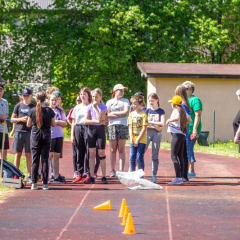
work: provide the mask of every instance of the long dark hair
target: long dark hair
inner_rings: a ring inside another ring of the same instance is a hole
[[[184,86],[183,85],[179,85],[179,87],[178,85],[175,91],[175,95],[177,95],[181,97],[183,102],[187,107],[190,113],[191,113],[191,109],[189,104],[186,90]]]
[[[36,112],[36,124],[39,129],[42,127],[43,123],[42,107],[42,102],[43,104],[46,98],[46,94],[42,91],[38,91],[40,92],[37,92],[36,97],[37,101]]]
[[[185,134],[186,134],[188,130],[187,127],[187,118],[185,109],[180,105],[173,104],[173,108],[177,109],[179,111],[180,115],[180,125],[181,131]]]

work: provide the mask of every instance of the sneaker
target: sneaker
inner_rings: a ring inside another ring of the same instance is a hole
[[[87,184],[95,184],[95,179],[92,177],[88,176],[85,180],[84,183]],[[86,182],[86,180],[87,180],[87,181]]]
[[[152,176],[152,182],[156,184],[157,184],[157,180],[156,176]]]
[[[27,179],[27,183],[32,184],[32,181],[31,176],[28,176]]]
[[[108,182],[106,178],[107,177],[102,177],[102,184],[108,184]]]
[[[172,185],[179,185],[183,184],[183,182],[181,178],[177,178],[173,179],[173,181],[167,184]]]
[[[74,179],[72,183],[75,183],[80,182],[84,179],[80,176],[78,176],[75,180]]]
[[[78,171],[75,171],[73,177],[73,178],[77,178],[78,176]]]
[[[47,184],[43,184],[43,190],[49,190],[49,188]]]
[[[182,178],[184,179],[182,179],[184,185],[185,184],[189,184],[191,182],[187,179]]]
[[[83,173],[82,178],[85,178],[83,179],[87,178],[88,175],[85,173]]]
[[[97,174],[94,174],[94,179],[97,180]]]
[[[110,173],[110,177],[115,177],[116,175],[115,169],[114,171],[113,169]]]
[[[193,173],[189,172],[188,173],[188,178],[196,178],[196,173],[194,171]]]
[[[60,184],[65,184],[66,183],[65,180],[59,177],[58,178],[54,178],[53,183]]]
[[[37,184],[35,183],[33,183],[31,187],[31,190],[38,190]]]
[[[48,184],[50,184],[51,183],[48,179]],[[43,185],[43,180],[42,183]]]
[[[65,180],[65,176],[61,176],[59,173],[59,178],[60,178]]]
[[[38,174],[38,180],[41,180],[41,174]]]

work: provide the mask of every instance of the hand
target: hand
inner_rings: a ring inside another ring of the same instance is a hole
[[[139,142],[137,141],[138,140],[134,141],[133,145],[134,147],[138,147]]]
[[[71,143],[75,145],[76,144],[75,139],[75,137],[71,137]]]
[[[130,143],[133,144],[134,144],[133,138],[132,140],[130,137]]]
[[[15,131],[13,129],[10,134],[10,137],[13,137],[15,133]]]
[[[193,130],[192,136],[193,134],[194,139],[198,137],[198,134],[196,130]]]
[[[4,120],[8,118],[8,115],[6,114],[1,114],[1,119],[5,119]]]
[[[168,125],[170,121],[170,120],[169,118],[166,122],[167,127]]]
[[[104,125],[105,125],[105,120],[101,120],[100,119],[99,124]]]
[[[21,118],[21,122],[25,122],[26,123],[28,119],[28,116],[23,117]]]
[[[163,131],[162,130],[162,127],[158,126],[156,126],[155,129],[159,132]]]
[[[237,144],[238,144],[239,139],[240,138],[236,135],[234,139],[234,143]]]
[[[58,124],[59,122],[59,120],[55,120],[56,126],[60,124]]]
[[[94,108],[96,108],[98,104],[97,103],[95,100],[93,103],[92,103]]]

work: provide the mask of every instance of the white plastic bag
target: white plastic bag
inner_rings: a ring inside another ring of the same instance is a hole
[[[121,176],[136,177],[140,178],[141,177],[145,175],[144,171],[141,169],[139,169],[139,170],[131,172],[123,172],[117,171],[116,174],[117,177]]]

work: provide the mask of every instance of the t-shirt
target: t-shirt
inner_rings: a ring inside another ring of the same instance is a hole
[[[143,126],[148,126],[148,121],[146,113],[143,111],[142,111],[138,113],[135,111],[131,113],[130,114],[128,120],[128,125],[132,125],[132,136],[131,136],[134,141],[136,140],[142,130]],[[140,140],[139,143],[147,144],[147,130],[144,135]]]
[[[67,117],[68,121],[71,117],[72,118],[71,116],[74,109],[73,107],[69,112]]]
[[[51,120],[55,115],[55,114],[51,108],[44,106],[42,106],[43,121],[43,125],[42,125],[41,129],[46,128],[44,129],[49,129],[50,131],[51,125]],[[32,120],[33,125],[32,129],[33,131],[38,129],[38,128],[36,124],[36,107],[29,109],[28,115]]]
[[[185,110],[188,116],[190,115],[190,113],[187,107],[183,102],[182,105],[182,106]],[[187,126],[188,131],[186,135],[187,136],[189,136],[189,123]]]
[[[143,105],[141,108],[141,110],[145,112],[146,111],[146,107]],[[132,105],[131,105],[130,109],[130,113],[134,111],[135,111]]]
[[[75,106],[75,107],[72,113],[71,118],[74,118],[75,120],[75,124],[84,124],[85,114],[86,116],[87,110],[87,109],[90,104],[86,106],[83,106],[82,103],[80,104]]]
[[[147,114],[148,118],[148,123],[149,121],[156,122],[160,122],[161,120],[161,116],[164,115],[165,115],[165,111],[163,109],[159,108],[155,110],[154,110],[150,108],[149,108],[144,112]],[[155,124],[149,124],[149,126],[153,126]]]
[[[107,109],[108,109],[112,112],[118,112],[123,111],[128,107],[130,107],[130,104],[128,99],[122,98],[119,100],[117,100],[114,98],[106,102]],[[109,125],[119,124],[127,126],[127,115],[126,117],[113,119],[109,119]]]
[[[9,114],[9,107],[8,102],[7,100],[2,98],[2,100],[0,102],[0,116],[1,118],[1,114]],[[3,132],[4,124],[5,123],[0,124],[0,132],[4,133]],[[7,125],[6,123],[5,133],[8,133],[8,130]]]
[[[190,116],[191,114],[192,123],[189,124],[189,134],[190,136],[193,132],[193,128],[195,119],[195,112],[199,110],[203,111],[202,110],[202,103],[199,98],[198,98],[193,95],[192,97],[188,99],[190,105],[191,111]],[[197,129],[198,137],[200,136],[202,125],[201,120],[201,118]]]
[[[233,121],[233,125],[234,135],[235,138],[235,136],[240,124],[240,109]]]
[[[35,107],[35,105],[31,103],[28,105],[27,105],[22,102],[18,103],[14,108],[13,113],[18,115],[17,116],[16,118],[21,118],[27,116],[28,116],[28,111],[29,113],[30,109]],[[16,126],[16,132],[29,132],[30,134],[32,127],[29,128],[27,127],[25,122],[18,122]]]
[[[58,138],[62,137],[62,138],[64,137],[63,128],[64,127],[57,125],[59,126],[51,127],[51,139]],[[55,120],[61,120],[66,121],[67,119],[63,111],[60,112],[57,108],[53,109],[52,109],[55,114],[55,117],[54,115]]]
[[[87,108],[87,113],[91,114],[90,115],[89,121],[90,120],[96,120],[96,121],[98,120],[95,109],[94,110],[93,104],[89,104]],[[107,114],[107,106],[105,104],[101,103],[97,106],[97,108],[99,112],[100,115],[102,112],[106,112]],[[102,125],[100,124],[93,124],[96,125]]]

